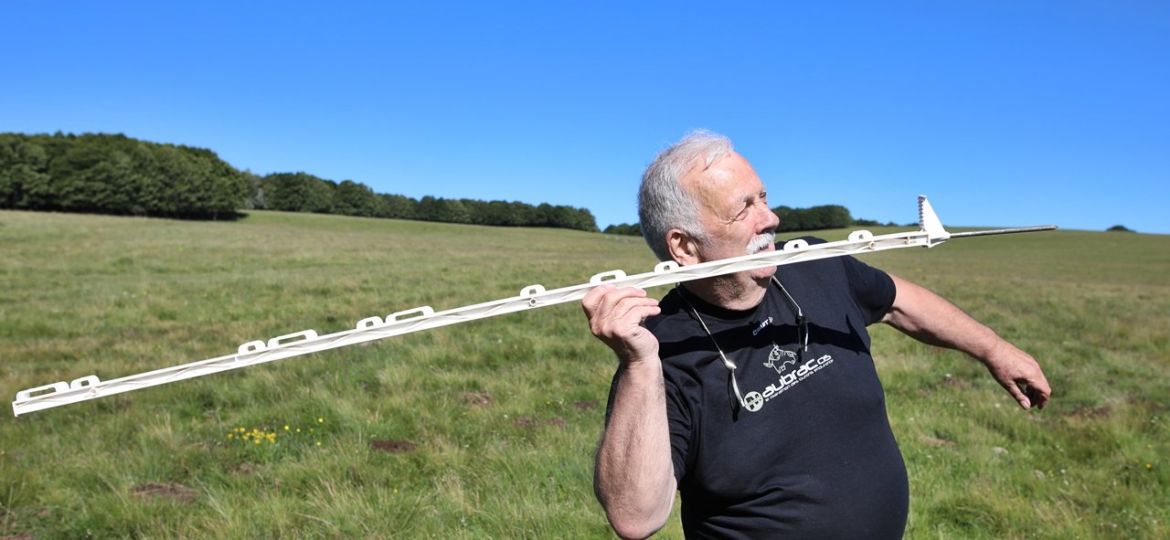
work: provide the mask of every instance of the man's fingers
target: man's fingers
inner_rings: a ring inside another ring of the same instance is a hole
[[[1034,406],[1038,409],[1042,409],[1048,401],[1051,391],[1046,380],[1045,381],[1042,377],[1038,380],[1030,382],[1028,378],[1022,377],[1010,381],[1004,385],[1007,390],[1020,405],[1023,409],[1029,409]]]
[[[631,287],[617,288],[611,285],[601,285],[589,291],[582,301],[582,306],[589,320],[590,329],[593,334],[613,347],[625,348],[631,340],[643,339],[645,330],[639,326],[645,319],[661,312],[656,299],[648,297],[644,290]]]
[[[629,287],[615,288],[604,295],[600,308],[600,312],[604,314],[609,314],[610,317],[619,317],[629,309],[621,310],[621,305],[632,300],[639,299],[646,299],[646,292],[641,289]]]
[[[1028,409],[1033,405],[1031,401],[1025,393],[1026,383],[1021,383],[1013,382],[1005,387],[1008,391],[1023,409]]]
[[[621,339],[637,334],[641,329],[640,325],[645,318],[658,314],[660,310],[656,300],[647,298],[631,298],[627,297],[609,311],[600,313],[595,321],[595,334],[599,336],[615,337]]]
[[[586,295],[582,300],[582,306],[588,317],[592,317],[596,312],[600,306],[606,294],[610,291],[614,289],[614,286],[606,284],[594,288],[588,291]]]
[[[658,342],[649,331],[639,325],[647,318],[659,314],[661,310],[656,299],[648,297],[644,290],[632,287],[618,288],[608,284],[598,286],[590,290],[582,300],[582,306],[588,319],[590,330],[594,335],[609,346],[618,356],[620,361],[631,362],[656,357]]]
[[[1030,400],[1032,404],[1039,409],[1043,409],[1049,399],[1051,394],[1051,390],[1046,379],[1041,376],[1039,380],[1032,384],[1026,384],[1023,390]]]
[[[613,307],[612,316],[613,320],[623,320],[630,319],[636,322],[656,313],[647,314],[647,308],[652,308],[657,310],[658,301],[652,298],[628,297]]]
[[[592,321],[599,318],[604,319],[610,319],[619,314],[616,310],[620,304],[629,299],[648,299],[645,291],[641,289],[630,287],[616,288],[611,285],[602,285],[591,290],[582,301],[582,305],[587,315]]]
[[[1041,368],[1032,356],[1005,341],[1001,341],[992,355],[986,359],[986,363],[993,376],[1024,409],[1043,408],[1049,400],[1051,388]]]
[[[637,318],[636,323],[638,326],[642,326],[648,318],[657,315],[661,312],[661,308],[656,304],[652,305],[640,306],[639,307],[630,311],[629,316]]]

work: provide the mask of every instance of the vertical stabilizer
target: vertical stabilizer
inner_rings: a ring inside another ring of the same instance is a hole
[[[945,229],[942,224],[925,195],[919,195],[918,198],[920,230],[926,232],[931,246],[949,239],[950,235]]]

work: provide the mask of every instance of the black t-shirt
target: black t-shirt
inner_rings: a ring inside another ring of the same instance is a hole
[[[759,306],[748,311],[729,311],[706,303],[678,287],[661,300],[662,313],[645,324],[660,341],[674,469],[682,499],[682,521],[687,537],[901,538],[908,510],[908,485],[904,464],[887,419],[883,392],[869,352],[870,338],[865,327],[880,320],[892,305],[896,291],[890,276],[851,257],[839,257],[778,267],[776,276],[808,318],[809,349],[799,348],[795,311],[774,282]],[[714,343],[738,366],[734,374],[749,409],[741,406],[732,389],[729,371],[720,358]],[[690,307],[698,311],[715,339],[707,335]]]

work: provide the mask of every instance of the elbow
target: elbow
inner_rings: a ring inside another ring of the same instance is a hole
[[[665,515],[660,517],[649,515],[642,516],[628,515],[619,515],[619,513],[607,511],[607,517],[613,530],[622,539],[642,539],[651,536],[664,526],[666,519]]]
[[[606,517],[617,536],[624,539],[639,539],[651,536],[663,527],[670,515],[674,500],[673,490],[667,490],[660,496],[653,496],[636,501],[627,500],[623,503],[604,497],[599,490],[598,499],[605,511]]]

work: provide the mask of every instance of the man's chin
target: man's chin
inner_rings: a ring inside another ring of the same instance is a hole
[[[760,282],[764,285],[769,281],[776,272],[776,266],[770,266],[764,268],[753,270],[749,273],[755,281]]]

